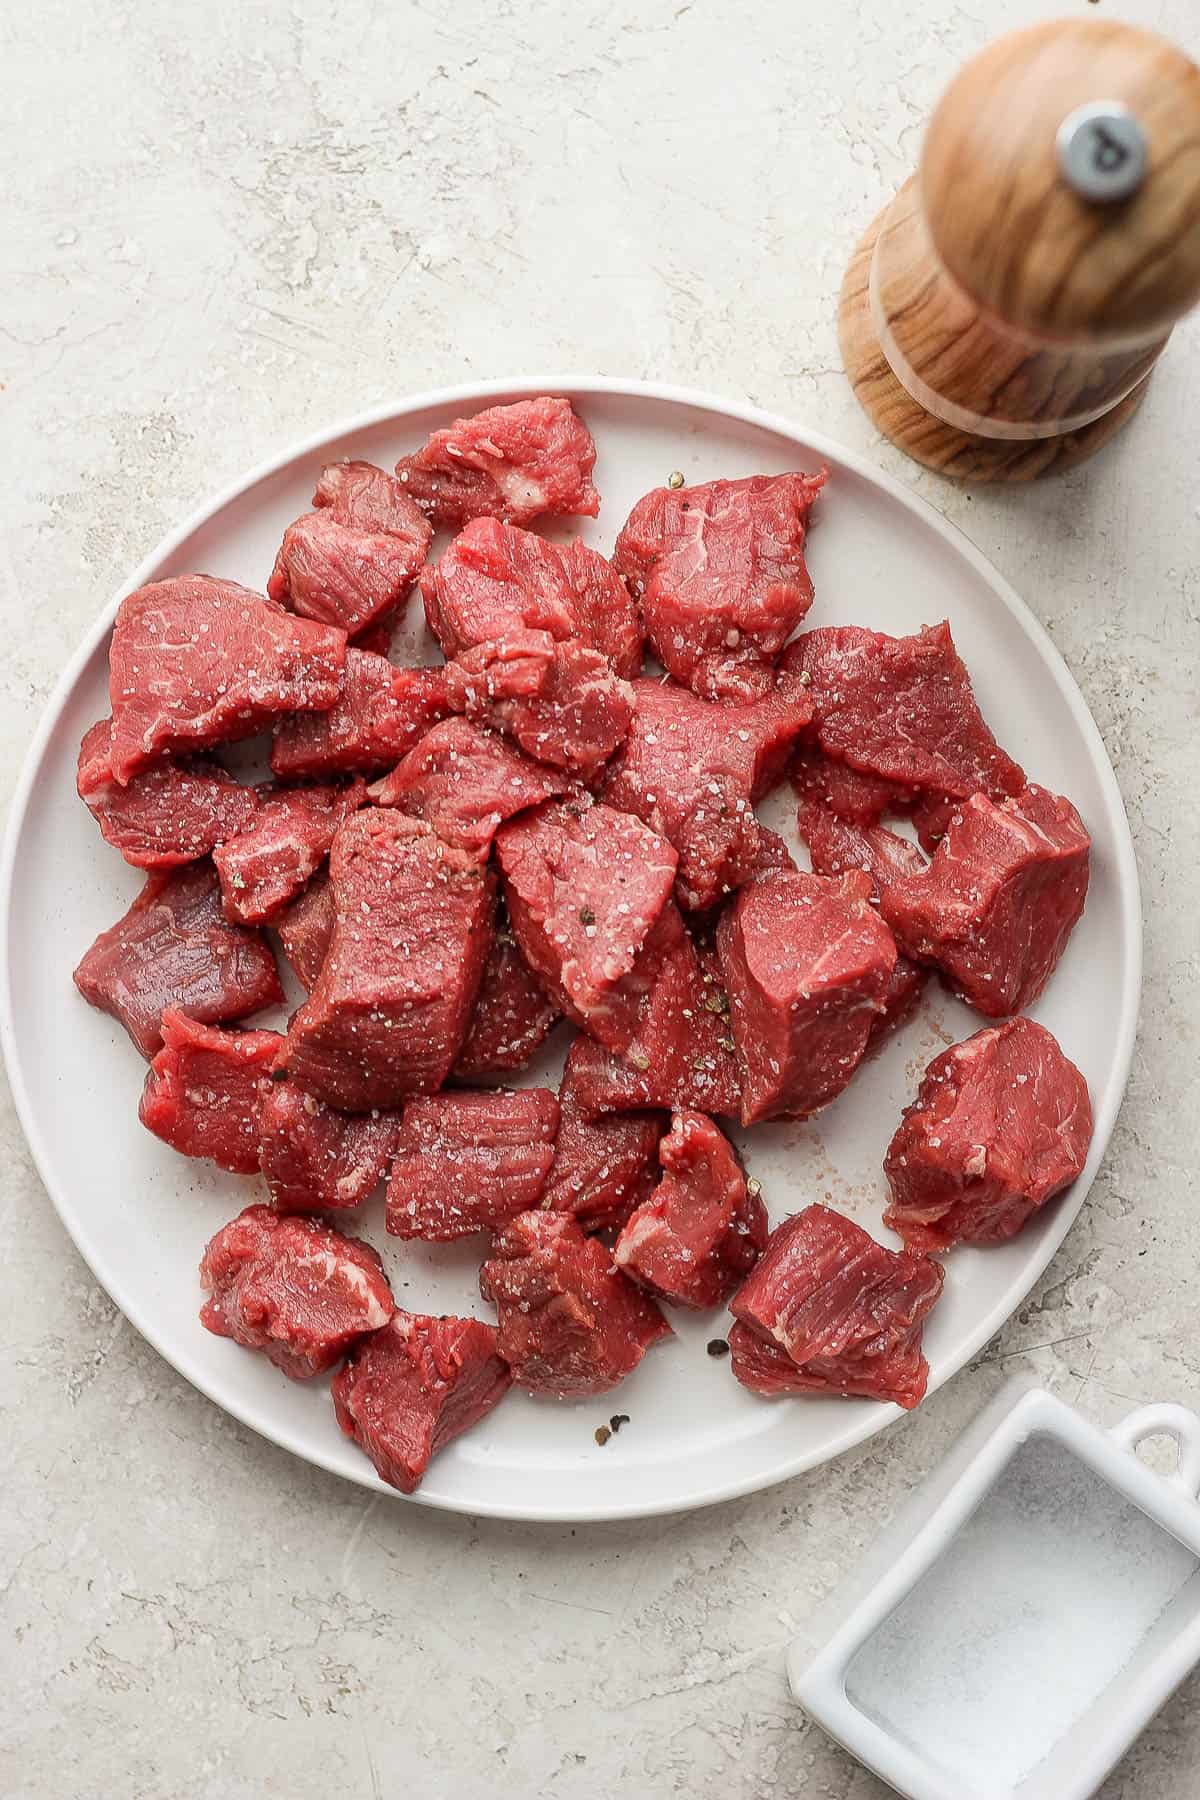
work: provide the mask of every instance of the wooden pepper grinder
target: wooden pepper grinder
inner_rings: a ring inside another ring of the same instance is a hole
[[[1200,67],[1165,40],[1133,26],[1086,17],[1011,33],[973,59],[948,89],[929,123],[918,174],[874,222],[850,262],[841,294],[839,325],[845,367],[858,398],[883,433],[914,458],[959,480],[1020,481],[1080,462],[1106,443],[1134,412],[1174,322],[1200,298]]]

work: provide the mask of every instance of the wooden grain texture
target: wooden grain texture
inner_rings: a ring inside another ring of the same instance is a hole
[[[969,62],[947,91],[930,121],[921,162],[922,189],[934,244],[949,271],[981,307],[1033,332],[1074,338],[1159,338],[1200,296],[1200,67],[1166,40],[1135,26],[1089,16],[1059,21],[1006,35]],[[1138,193],[1118,204],[1098,205],[1082,200],[1059,175],[1055,139],[1063,118],[1083,103],[1112,100],[1129,106],[1148,138],[1148,167]]]
[[[1021,482],[1075,466],[1093,455],[1117,433],[1139,405],[1147,387],[1148,375],[1110,411],[1087,427],[1061,435],[1029,439],[999,439],[955,428],[922,407],[898,381],[881,349],[869,299],[869,275],[878,232],[887,214],[885,209],[866,232],[849,264],[842,288],[839,311],[839,333],[845,370],[859,401],[881,431],[911,457],[949,477],[966,482]]]

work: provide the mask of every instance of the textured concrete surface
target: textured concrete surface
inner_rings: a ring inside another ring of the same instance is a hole
[[[877,444],[839,376],[833,300],[855,234],[911,167],[928,107],[959,60],[1007,23],[1087,9],[1086,0],[877,4],[862,0],[472,0],[163,6],[49,0],[0,12],[0,492],[0,594],[6,614],[0,776],[6,790],[62,662],[112,588],[183,510],[301,433],[382,398],[449,381],[555,366],[689,382],[793,413],[901,473],[969,532],[1041,614],[1083,686],[1117,766],[1141,858],[1148,932],[1145,1011],[1128,1100],[1091,1202],[1037,1292],[980,1359],[904,1426],[815,1476],[701,1515],[637,1526],[551,1530],[470,1522],[380,1503],[279,1453],[217,1412],[144,1345],[89,1278],[44,1198],[10,1110],[3,1118],[3,1503],[0,1507],[0,1793],[36,1800],[369,1796],[658,1800],[674,1794],[881,1800],[885,1790],[802,1720],[784,1690],[781,1647],[967,1420],[1010,1372],[1031,1372],[1105,1422],[1148,1398],[1200,1403],[1196,1308],[1199,763],[1197,736],[1200,337],[1182,329],[1136,423],[1101,462],[1029,493],[956,493]],[[1179,1693],[1104,1789],[1104,1800],[1194,1800],[1200,1780],[1200,1685]],[[1197,42],[1195,0],[1100,0],[1103,8]]]

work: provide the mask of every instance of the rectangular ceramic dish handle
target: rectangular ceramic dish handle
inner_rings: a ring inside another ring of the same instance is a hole
[[[1139,1443],[1153,1435],[1166,1434],[1175,1440],[1178,1452],[1177,1467],[1165,1479],[1184,1490],[1192,1499],[1200,1497],[1200,1417],[1185,1407],[1170,1402],[1145,1406],[1128,1415],[1111,1429],[1110,1436],[1124,1448],[1134,1452]]]

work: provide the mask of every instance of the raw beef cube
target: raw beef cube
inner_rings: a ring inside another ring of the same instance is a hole
[[[259,811],[246,829],[220,846],[212,858],[220,876],[224,912],[229,919],[247,924],[271,921],[299,894],[326,858],[336,833],[346,818],[366,802],[366,786],[360,779],[343,786],[323,785],[290,789],[267,785],[258,790]]]
[[[357,1115],[338,1112],[286,1081],[272,1082],[261,1092],[258,1118],[260,1166],[269,1187],[273,1207],[280,1212],[312,1212],[355,1208],[372,1193],[387,1171],[396,1148],[401,1124],[399,1113],[381,1111]]]
[[[782,665],[806,674],[815,710],[816,733],[822,751],[864,773],[906,786],[962,798],[981,790],[997,798],[1020,792],[1025,780],[1021,769],[998,745],[977,707],[967,670],[957,655],[947,622],[899,639],[856,626],[825,627],[805,633],[788,649]]]
[[[820,1205],[811,1205],[783,1222],[772,1234],[756,1266],[730,1304],[737,1323],[729,1335],[734,1374],[748,1386],[767,1394],[795,1391],[830,1392],[892,1401],[909,1410],[924,1397],[929,1371],[920,1347],[924,1321],[942,1290],[943,1272],[939,1264],[907,1251],[894,1252],[880,1245],[854,1222]]]
[[[653,491],[637,503],[617,540],[613,566],[628,580],[634,597],[641,600],[649,643],[664,668],[676,679],[707,699],[753,700],[773,686],[772,664],[813,601],[813,590],[803,551],[811,506],[826,477],[790,473]]]
[[[475,1319],[418,1315],[398,1310],[386,1326],[359,1341],[331,1385],[338,1424],[365,1451],[384,1481],[408,1494],[416,1490],[432,1458],[456,1437],[486,1416],[511,1387],[511,1373],[497,1352],[496,1328]]]
[[[127,913],[93,943],[73,974],[77,988],[89,1003],[119,1020],[142,1055],[151,1059],[162,1045],[160,1022],[165,1009],[171,1006],[206,1024],[236,1020],[284,1000],[275,959],[261,933],[228,923],[221,912],[219,881],[210,862],[204,862],[175,871],[152,874]]]
[[[371,798],[381,805],[397,807],[409,815],[427,820],[445,842],[486,862],[498,826],[508,818],[565,791],[566,782],[507,745],[500,738],[458,717],[437,723],[386,778],[371,789]]]
[[[142,1124],[182,1154],[209,1160],[232,1173],[253,1174],[259,1170],[258,1112],[260,1097],[283,1041],[279,1034],[271,1031],[229,1031],[197,1022],[170,1007],[162,1016],[163,1043],[148,1072],[139,1109]]]
[[[558,1099],[546,1088],[511,1091],[448,1092],[407,1102],[402,1133],[388,1188],[387,1230],[395,1236],[442,1241],[495,1227],[539,1203],[551,1164],[559,1114]]]
[[[365,1243],[304,1217],[281,1216],[264,1205],[250,1206],[216,1234],[207,1247],[200,1268],[201,1285],[210,1295],[199,1316],[207,1330],[263,1353],[292,1380],[307,1380],[332,1368],[360,1338],[387,1325],[396,1308],[378,1253]]]
[[[464,1081],[527,1067],[561,1015],[544,992],[521,955],[505,919],[499,920],[464,1042],[453,1071],[455,1077]]]
[[[658,1145],[663,1176],[652,1198],[638,1208],[623,1228],[614,1248],[614,1261],[624,1272],[665,1300],[700,1309],[718,1306],[751,1271],[768,1238],[767,1210],[757,1192],[751,1194],[731,1145],[712,1121],[700,1112],[676,1113],[670,1133]]]
[[[119,785],[164,755],[195,750],[254,735],[283,713],[299,710],[320,712],[333,706],[338,697],[347,643],[343,632],[302,619],[234,582],[188,574],[152,584],[127,596],[118,609],[110,650],[111,769]]]
[[[711,704],[678,687],[647,679],[635,683],[636,713],[624,746],[606,776],[602,794],[607,803],[636,815],[670,841],[679,853],[677,898],[689,910],[708,909],[751,877],[758,863],[763,838],[752,806],[779,778],[793,743],[812,717],[804,684],[790,678],[754,704]]]
[[[858,825],[875,825],[886,813],[911,811],[916,790],[851,767],[849,763],[834,760],[817,749],[809,747],[798,751],[789,769],[792,785],[802,805],[809,804]]]
[[[870,880],[856,871],[837,880],[799,872],[766,875],[741,891],[718,925],[717,946],[731,1009],[731,1030],[745,1068],[741,1116],[743,1125],[776,1117],[804,1118],[826,1105],[844,1089],[862,1057],[894,967],[897,950],[891,934],[870,905]]]
[[[113,778],[109,755],[111,719],[105,719],[92,726],[81,743],[76,788],[98,823],[105,839],[133,866],[150,869],[180,866],[209,854],[215,846],[250,823],[258,807],[255,792],[233,780],[216,762],[203,757],[159,763],[120,787]]]
[[[421,587],[428,623],[447,657],[455,658],[474,647],[524,630],[547,633],[557,642],[577,639],[606,656],[620,678],[637,673],[641,659],[642,631],[638,612],[623,583],[599,554],[580,544],[562,548],[540,537],[492,519],[481,519],[460,533],[436,564],[422,572]]]
[[[1021,1016],[983,1030],[933,1059],[889,1146],[884,1166],[893,1199],[883,1219],[913,1250],[942,1252],[958,1242],[994,1243],[1014,1236],[1040,1207],[1074,1180],[1085,1164],[1092,1133],[1092,1112],[1085,1080],[1046,1029]]]
[[[827,804],[812,799],[805,783],[799,783],[798,829],[809,848],[813,869],[820,874],[834,877],[860,869],[871,880],[875,900],[898,879],[921,874],[926,866],[925,859],[912,844],[880,824],[855,824],[847,817],[838,816]],[[928,970],[901,952],[897,957],[882,998],[882,1006],[871,1027],[867,1051],[872,1052],[914,1013],[928,978]],[[856,782],[870,779],[855,777]]]
[[[353,637],[395,611],[409,594],[432,541],[432,527],[396,477],[365,462],[329,464],[322,472],[313,501],[317,510],[304,515],[287,527],[267,589],[269,598],[299,614],[341,628]]]
[[[491,943],[495,880],[467,855],[443,844],[431,827],[390,809],[372,809],[351,816],[335,839],[329,862],[336,921],[329,949],[311,995],[290,1022],[282,1064],[298,1085],[331,1105],[355,1112],[392,1107],[409,1095],[441,1086],[459,1053]]]
[[[926,870],[891,881],[881,893],[881,910],[903,950],[918,960],[935,962],[962,998],[988,1016],[1001,1017],[1030,1006],[1043,991],[1083,910],[1088,886],[1090,838],[1072,804],[1033,784],[1016,797],[997,804],[980,792],[960,805]]]
[[[347,651],[344,677],[337,701],[329,711],[291,714],[276,724],[271,756],[272,771],[282,779],[322,778],[345,773],[378,774],[394,765],[436,723],[451,712],[442,669],[398,669],[384,658],[351,646]]]
[[[665,910],[631,976],[622,984],[625,989],[645,984],[645,992],[630,1005],[630,1038],[620,1055],[591,1042],[579,1045],[579,1088],[592,1114],[650,1107],[689,1108],[738,1117],[742,1103],[734,1040],[730,1033],[727,999],[706,958],[700,955],[673,905]]]
[[[600,498],[591,480],[596,454],[594,441],[566,398],[542,397],[487,409],[432,433],[421,450],[398,461],[395,473],[435,527],[455,529],[478,517],[491,516],[522,524],[542,514],[597,516]]]
[[[632,1211],[651,1195],[659,1174],[657,1149],[666,1124],[662,1112],[638,1111],[594,1117],[580,1099],[580,1078],[590,1053],[604,1060],[610,1055],[584,1036],[578,1036],[569,1052],[559,1093],[560,1118],[553,1163],[542,1201],[544,1208],[573,1215],[585,1231],[622,1226]]]
[[[629,1035],[628,1004],[619,987],[632,970],[670,895],[678,858],[667,841],[632,817],[602,804],[554,801],[502,826],[495,839],[512,929],[523,956],[563,1011],[617,1049]]]
[[[468,650],[447,668],[447,682],[455,705],[472,718],[501,729],[537,760],[589,779],[626,739],[634,709],[631,685],[616,677],[607,659],[598,651],[578,641],[559,643],[547,633],[520,630]]]
[[[284,952],[298,979],[306,990],[311,990],[317,979],[332,940],[335,918],[335,908],[327,870],[323,867],[311,879],[301,894],[286,907],[272,923],[281,941]]]
[[[520,1213],[495,1236],[492,1257],[481,1267],[480,1286],[484,1298],[496,1303],[499,1316],[499,1353],[511,1367],[515,1383],[529,1391],[565,1398],[593,1395],[607,1391],[633,1371],[649,1347],[672,1332],[653,1302],[613,1266],[611,1254],[595,1237],[586,1237],[575,1220],[563,1212],[543,1211]]]

